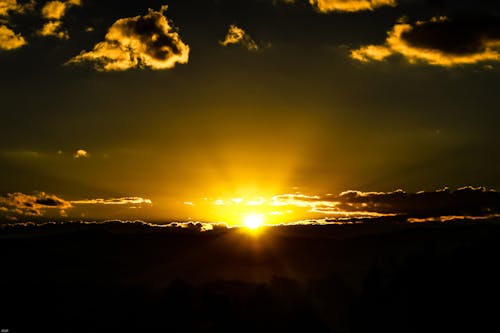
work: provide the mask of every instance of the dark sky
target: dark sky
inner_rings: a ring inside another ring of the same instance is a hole
[[[275,204],[277,195],[300,193],[319,200],[328,193],[336,195],[346,190],[390,192],[399,189],[412,192],[471,186],[500,190],[499,112],[500,6],[497,1],[341,0],[251,0],[245,1],[219,0],[121,1],[74,0],[28,2],[0,0],[0,194],[0,210],[10,219],[43,214],[95,218],[203,219],[233,223],[244,214],[270,214],[284,220],[302,219],[310,206],[297,203],[295,212],[288,206]],[[32,211],[14,210],[30,202]]]

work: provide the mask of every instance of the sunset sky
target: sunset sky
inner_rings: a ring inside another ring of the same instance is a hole
[[[36,219],[139,219],[147,221],[195,221],[240,223],[247,214],[263,216],[264,222],[275,223],[349,216],[373,217],[402,214],[422,219],[447,215],[481,216],[500,213],[500,142],[498,134],[500,119],[500,2],[491,0],[223,0],[109,1],[88,0],[32,1],[0,0],[0,220],[21,221]]]

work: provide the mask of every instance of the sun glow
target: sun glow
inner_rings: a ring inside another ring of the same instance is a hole
[[[263,223],[263,217],[260,215],[252,214],[254,215],[247,215],[244,219],[243,221],[246,227],[247,227],[250,229],[258,229]]]

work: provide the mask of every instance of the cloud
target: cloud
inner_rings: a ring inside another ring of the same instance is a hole
[[[27,44],[25,38],[20,34],[15,32],[8,26],[9,20],[9,16],[12,14],[21,14],[27,11],[32,9],[34,5],[34,1],[24,4],[18,4],[16,0],[0,0],[0,17],[6,17],[0,21],[0,22],[5,24],[0,25],[0,50],[14,50],[19,48]]]
[[[420,63],[426,63],[430,65],[449,67],[460,65],[468,65],[483,62],[500,61],[500,18],[496,17],[472,16],[452,19],[445,17],[435,17],[428,21],[417,21],[414,25],[403,22],[398,23],[388,32],[385,43],[381,45],[367,45],[351,51],[351,58],[362,62],[381,61],[393,55],[401,55],[413,64]]]
[[[421,218],[408,218],[406,222],[413,223],[437,222],[446,222],[469,221],[485,221],[490,219],[499,218],[500,218],[500,214],[491,214],[493,215],[483,216],[453,216],[453,215],[433,217]]]
[[[77,150],[74,154],[73,157],[78,159],[79,158],[86,158],[90,157],[90,152],[89,154],[86,150],[81,149]]]
[[[39,192],[33,195],[24,194],[19,192],[10,193],[0,197],[0,211],[18,215],[41,216],[48,209],[57,209],[64,213],[64,210],[72,207],[71,203],[54,195],[43,192]]]
[[[62,20],[66,13],[71,7],[76,6],[81,6],[81,0],[68,0],[66,1],[50,1],[46,3],[43,7],[41,11],[43,18],[49,20],[49,22],[45,23],[43,27],[37,32],[39,36],[47,37],[48,36],[52,36],[61,39],[69,39],[69,33],[62,29]]]
[[[42,9],[42,14],[43,18],[48,19],[52,19],[59,20],[64,17],[65,14],[68,8],[69,3],[64,2],[60,1],[50,1],[46,3]]]
[[[106,220],[104,221],[56,221],[36,223],[32,222],[16,222],[5,224],[0,224],[0,231],[15,232],[32,231],[36,234],[39,234],[40,229],[54,229],[54,231],[61,230],[80,230],[86,228],[101,228],[112,233],[123,233],[156,232],[163,230],[167,232],[172,231],[184,230],[188,232],[198,232],[217,231],[231,229],[226,223],[213,223],[192,221],[182,222],[172,222],[165,224],[152,223],[138,220],[133,221],[123,220]]]
[[[27,44],[23,36],[19,34],[17,34],[12,30],[6,26],[4,25],[0,25],[0,50],[13,50],[21,47]]]
[[[0,195],[0,214],[10,217],[18,215],[42,217],[48,208],[58,210],[61,216],[66,216],[66,210],[81,205],[117,205],[126,206],[129,208],[142,208],[145,206],[153,206],[152,199],[131,196],[131,197],[112,198],[102,199],[104,198],[86,199],[69,201],[52,194],[48,194],[44,192],[38,192],[31,195],[18,192],[10,193],[4,195]]]
[[[27,3],[23,4],[21,4],[17,3],[17,0],[0,0],[0,16],[8,16],[12,13],[17,14],[21,14],[29,10],[32,10],[35,4],[35,1],[31,1]]]
[[[451,192],[448,188],[440,190],[429,192],[406,193],[405,191],[399,190],[392,192],[367,192],[351,191],[343,192],[334,199],[338,202],[335,207],[338,209],[351,211],[366,210],[386,214],[401,214],[416,217],[424,217],[454,215],[455,216],[485,216],[500,213],[500,193],[492,190],[488,190],[484,188],[464,187]]]
[[[0,16],[6,16],[12,11],[18,11],[20,6],[18,5],[16,0],[0,0]]]
[[[402,190],[398,190],[391,192],[372,192],[350,191],[343,192],[337,195],[315,196],[308,196],[301,194],[286,194],[273,197],[273,204],[277,206],[283,206],[287,205],[301,207],[308,207],[313,212],[328,214],[344,215],[385,216],[392,216],[401,215],[418,218],[454,216],[472,217],[477,216],[494,216],[500,213],[500,193],[480,187],[462,187],[453,192],[446,188],[441,190],[426,192],[408,193]]]
[[[319,11],[323,13],[338,12],[349,12],[368,11],[366,10],[372,11],[377,8],[385,6],[389,6],[393,7],[397,5],[397,0],[309,0],[310,4]],[[284,1],[289,3],[290,1]]]
[[[51,20],[61,20],[69,9],[74,6],[81,6],[81,0],[69,0],[67,1],[50,1],[46,3],[42,9],[42,14],[43,18]]]
[[[124,197],[120,198],[112,198],[104,199],[100,198],[94,199],[88,199],[71,201],[72,204],[84,204],[107,205],[152,205],[152,201],[149,199],[138,197]]]
[[[69,35],[67,31],[64,31],[60,30],[62,25],[62,21],[50,21],[46,23],[45,23],[43,27],[37,32],[38,34],[39,35],[44,37],[51,36],[61,39],[69,39]]]
[[[119,19],[110,27],[103,41],[95,45],[92,51],[84,51],[67,62],[70,64],[83,63],[87,62],[94,63],[96,69],[102,71],[121,71],[133,68],[147,68],[158,70],[174,68],[177,63],[184,64],[188,62],[190,47],[183,42],[170,21],[163,15],[168,6],[162,6],[159,11],[149,10],[147,15]]]
[[[251,51],[255,51],[259,50],[259,47],[255,41],[241,28],[235,25],[230,25],[227,33],[224,40],[219,42],[223,46],[227,46],[233,44],[241,44],[247,49]]]

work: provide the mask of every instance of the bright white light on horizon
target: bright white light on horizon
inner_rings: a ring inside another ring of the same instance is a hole
[[[243,223],[244,221],[245,226],[251,229],[256,229],[260,227],[263,223],[263,219],[262,216],[258,215],[249,215],[245,217]]]

